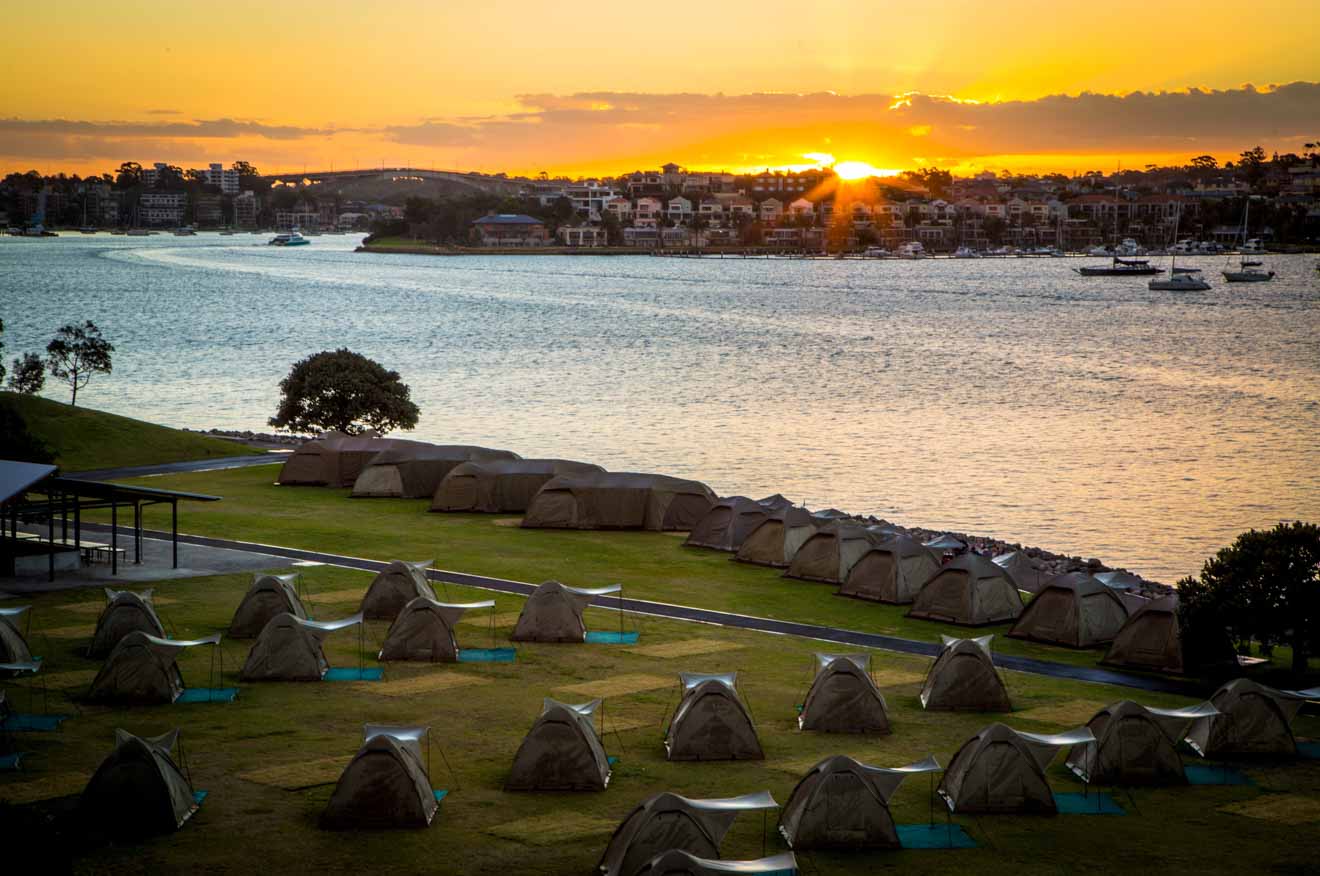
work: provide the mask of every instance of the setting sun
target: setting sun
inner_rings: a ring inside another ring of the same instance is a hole
[[[835,164],[833,169],[838,177],[844,180],[856,180],[873,177],[897,176],[898,171],[878,168],[864,161],[844,161]]]

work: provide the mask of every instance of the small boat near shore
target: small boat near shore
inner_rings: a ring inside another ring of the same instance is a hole
[[[1162,270],[1149,264],[1149,260],[1139,259],[1127,259],[1114,256],[1110,265],[1097,265],[1085,266],[1075,269],[1080,276],[1148,276],[1160,274]]]
[[[279,233],[275,237],[268,241],[268,245],[277,246],[300,246],[310,244],[310,241],[296,229],[289,232]]]

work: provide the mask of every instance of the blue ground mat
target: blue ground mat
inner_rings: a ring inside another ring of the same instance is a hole
[[[1196,785],[1248,785],[1253,784],[1252,780],[1239,770],[1230,767],[1203,765],[1186,765],[1184,771],[1189,784]]]
[[[195,805],[200,806],[209,795],[209,791],[203,790],[193,791],[193,796]]]
[[[1054,799],[1059,814],[1078,815],[1123,815],[1127,812],[1118,804],[1110,794],[1092,791],[1088,793],[1072,792],[1055,794]]]
[[[174,702],[179,703],[202,703],[206,702],[227,703],[234,701],[238,692],[238,688],[186,688]]]
[[[896,830],[902,847],[908,849],[956,849],[977,848],[977,843],[965,831],[961,825],[953,824],[926,824],[897,825]]]
[[[586,643],[601,644],[635,644],[639,638],[639,632],[587,631],[585,639]]]
[[[461,648],[458,653],[458,662],[514,662],[516,657],[516,650],[512,648],[492,648],[488,649],[476,648]]]
[[[1303,758],[1320,760],[1320,742],[1298,742],[1297,747],[1298,755]]]
[[[432,790],[437,803],[441,802],[448,796],[449,792],[446,788],[441,790]]]
[[[27,752],[17,752],[4,756],[0,756],[0,771],[16,771],[21,769],[20,762]]]
[[[69,717],[65,715],[46,715],[13,713],[0,725],[0,729],[12,732],[34,732],[53,731],[57,729],[61,723]]]
[[[365,668],[361,669],[352,667],[329,668],[323,677],[324,681],[380,681],[383,677],[383,670],[379,668]]]
[[[607,761],[610,766],[616,765],[620,760],[618,756],[607,756]]]

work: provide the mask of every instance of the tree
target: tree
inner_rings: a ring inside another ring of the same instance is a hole
[[[1242,152],[1238,164],[1238,168],[1244,175],[1248,183],[1253,186],[1262,178],[1265,172],[1266,155],[1263,147],[1257,146],[1252,149]]]
[[[93,375],[100,373],[111,374],[114,346],[104,339],[98,327],[88,319],[83,325],[69,324],[61,327],[47,346],[47,366],[52,376],[69,384],[72,391],[71,404],[76,405],[78,390],[89,383]]]
[[[4,325],[3,320],[0,318],[0,380],[2,380],[5,374],[5,368],[3,362],[3,353],[5,346],[3,339]]]
[[[250,163],[246,161],[239,160],[232,163],[231,169],[238,174],[240,178],[245,177],[254,177],[259,176],[257,168]]]
[[[141,184],[142,169],[141,165],[136,162],[128,161],[121,164],[117,171],[115,183],[116,187],[122,189],[126,189],[135,187]]]
[[[282,396],[276,416],[267,421],[273,427],[302,433],[332,429],[354,435],[370,427],[383,433],[395,428],[412,429],[418,421],[420,411],[410,399],[409,387],[401,382],[400,375],[357,353],[342,348],[335,351],[324,351],[297,362],[280,385]]]
[[[39,392],[44,387],[45,373],[45,364],[38,354],[30,352],[13,359],[13,372],[10,377],[9,384],[10,389],[20,394],[33,395]],[[3,367],[0,367],[0,376],[3,376]]]
[[[1206,171],[1212,171],[1218,168],[1218,162],[1212,155],[1200,155],[1190,159],[1189,166],[1197,170]]]
[[[55,462],[55,456],[51,448],[41,439],[30,432],[26,422],[15,406],[7,400],[0,400],[0,458],[17,461],[49,464]]]
[[[1185,637],[1203,641],[1225,629],[1238,643],[1254,640],[1267,652],[1282,643],[1292,646],[1292,670],[1298,674],[1306,672],[1308,658],[1320,644],[1320,526],[1298,522],[1280,524],[1268,531],[1250,530],[1205,563],[1198,580],[1189,578],[1179,582],[1179,618]]]

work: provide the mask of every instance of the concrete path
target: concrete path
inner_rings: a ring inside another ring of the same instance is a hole
[[[228,469],[252,466],[282,463],[288,458],[289,452],[275,451],[258,455],[242,456],[141,466],[102,469],[66,474],[70,478],[98,481],[126,479],[160,474],[185,473]]]
[[[592,600],[592,605],[608,609],[622,608],[631,613],[812,639],[837,645],[856,646],[930,657],[936,656],[941,648],[936,644],[877,634],[630,598],[600,597]],[[995,654],[994,663],[1003,669],[1062,679],[1114,685],[1150,691],[1202,697],[1206,691],[1192,681],[1133,674],[1097,667],[1079,666],[1016,656]],[[245,551],[288,560],[311,562],[378,573],[387,566],[386,562],[287,547],[180,534],[179,543],[236,551]],[[429,570],[430,580],[452,583],[527,597],[535,588],[533,584],[445,570]],[[109,533],[110,526],[83,523],[83,529]],[[169,533],[147,532],[150,537],[169,537]]]

